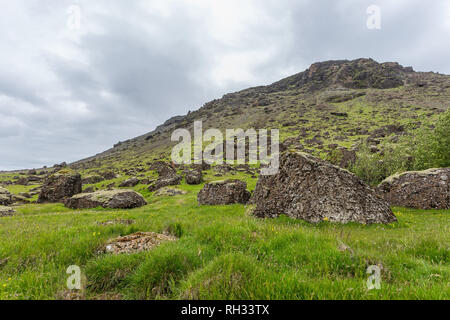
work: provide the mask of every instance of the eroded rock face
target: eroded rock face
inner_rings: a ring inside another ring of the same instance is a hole
[[[0,187],[0,205],[5,206],[7,206],[13,203],[12,196],[8,190],[2,187]]]
[[[343,223],[356,222],[365,224],[380,223],[389,223],[397,221],[386,201],[378,197],[373,190],[352,173],[307,154],[286,152],[280,158],[280,168],[278,174],[271,176],[260,176],[252,200],[256,207],[253,214],[262,218],[274,218],[284,214],[292,218],[305,220],[309,222],[316,223],[324,220],[334,222]]]
[[[51,203],[58,202],[62,202],[64,199],[69,198],[76,194],[82,193],[82,184],[81,175],[77,173],[70,170],[62,170],[58,172],[53,174],[46,178],[43,185],[37,202],[40,203],[50,202]]]
[[[392,176],[384,180],[377,188],[377,192],[393,206],[400,206],[421,209],[450,209],[450,168],[442,168],[440,169],[429,169],[424,171],[412,172],[406,172],[399,175]]]
[[[231,204],[240,203],[244,204],[248,202],[252,194],[246,189],[247,185],[244,181],[236,180],[227,180],[225,181],[218,181],[205,184],[204,188],[198,193],[198,203],[201,205],[224,205]]]
[[[76,195],[66,200],[65,203],[66,207],[74,209],[86,209],[99,207],[117,209],[129,209],[143,206],[147,204],[142,195],[132,190],[104,190],[96,192]]]

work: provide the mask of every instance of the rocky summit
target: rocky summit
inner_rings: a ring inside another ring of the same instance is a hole
[[[280,171],[274,176],[261,176],[258,181],[252,199],[256,207],[252,213],[256,216],[262,218],[274,218],[284,214],[292,218],[305,220],[314,223],[325,221],[344,223],[355,222],[364,224],[396,222],[396,218],[385,200],[378,197],[373,190],[352,173],[307,154],[295,152],[285,152],[280,159]]]
[[[407,172],[389,177],[382,182],[377,188],[378,193],[384,198],[393,206],[400,206],[421,209],[450,209],[450,168],[436,168],[422,171],[411,172]]]

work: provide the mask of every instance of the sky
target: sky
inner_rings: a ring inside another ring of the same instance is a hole
[[[225,94],[254,86],[265,85],[306,69],[314,62],[338,59],[372,58],[380,62],[396,61],[405,66],[413,66],[416,71],[433,71],[450,75],[450,1],[396,0],[329,0],[131,0],[0,0],[0,170],[47,167],[65,161],[69,163],[109,149],[114,144],[149,132],[172,116],[181,115]]]

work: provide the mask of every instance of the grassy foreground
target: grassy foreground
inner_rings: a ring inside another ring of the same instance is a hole
[[[248,215],[249,207],[239,205],[210,207],[197,205],[196,196],[201,187],[183,185],[179,187],[190,193],[182,196],[158,198],[143,191],[149,204],[142,208],[127,211],[101,209],[81,211],[70,210],[59,204],[19,206],[17,215],[0,219],[0,299],[60,299],[66,291],[67,269],[70,265],[80,265],[83,275],[82,297],[88,299],[333,299],[450,299],[449,228],[449,210],[425,211],[393,208],[400,222],[390,225],[338,225],[325,222],[315,225],[283,217],[273,220],[261,220]],[[164,244],[152,251],[136,254],[115,256],[97,253],[98,249],[109,239],[138,231],[169,232],[179,237],[178,241]],[[368,277],[366,270],[369,265],[379,265],[382,269],[381,290],[368,290],[366,284]],[[96,223],[117,218],[137,220],[135,225],[100,226]],[[249,181],[250,190],[254,187],[254,181]]]

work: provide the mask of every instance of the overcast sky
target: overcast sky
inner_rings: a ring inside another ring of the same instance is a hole
[[[0,0],[0,170],[48,166],[65,161],[69,162],[90,156],[110,148],[113,144],[148,132],[172,116],[186,113],[223,94],[252,86],[268,84],[308,68],[311,63],[324,60],[369,57],[381,62],[395,61],[419,71],[433,71],[450,74],[450,1],[396,0],[377,1],[345,0],[336,1],[302,0],[289,1],[279,0],[78,0]],[[381,11],[381,29],[368,29],[367,7],[377,4]]]

